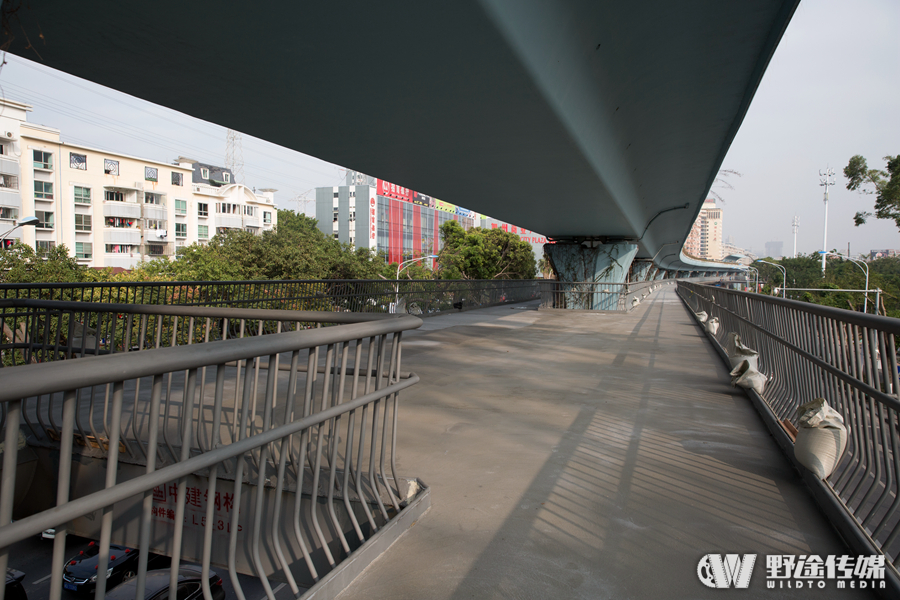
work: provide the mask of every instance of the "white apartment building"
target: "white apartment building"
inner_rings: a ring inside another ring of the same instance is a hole
[[[170,164],[62,142],[59,130],[24,122],[27,105],[0,100],[0,106],[13,104],[22,117],[16,131],[1,128],[14,125],[0,120],[0,143],[11,152],[0,158],[0,176],[7,177],[14,159],[18,164],[18,204],[13,201],[11,192],[0,191],[1,214],[12,218],[0,222],[0,234],[14,225],[13,219],[34,215],[40,220],[36,227],[21,227],[12,235],[40,251],[65,243],[71,254],[86,266],[132,268],[143,260],[175,256],[179,248],[195,243],[205,243],[218,232],[230,229],[244,229],[257,233],[274,228],[277,218],[273,189],[256,193],[245,186],[234,182],[230,171],[182,158]]]

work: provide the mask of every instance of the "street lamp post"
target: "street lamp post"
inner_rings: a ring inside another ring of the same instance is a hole
[[[836,253],[822,250],[818,252],[823,255],[823,262],[827,255],[835,256],[851,261],[864,270],[865,274],[864,310],[867,314],[867,305],[869,286],[869,269],[867,264],[847,256]],[[876,304],[876,315],[878,309]]]
[[[37,225],[41,220],[34,216],[29,216],[18,220],[16,225],[0,236],[0,241],[5,240],[7,236],[17,229],[24,226],[33,226]]]
[[[411,259],[402,262],[398,264],[396,276],[395,281],[395,312],[399,302],[399,276],[404,266],[422,260],[438,258],[439,257],[434,254]]]
[[[753,262],[759,262],[773,266],[781,270],[783,274],[782,298],[786,297],[785,293],[786,283],[786,269],[782,266],[778,264],[766,261],[759,259]]]
[[[756,268],[748,266],[748,270],[750,270],[754,272],[756,278],[754,290],[755,293],[758,293],[759,287],[758,289],[759,272]]]

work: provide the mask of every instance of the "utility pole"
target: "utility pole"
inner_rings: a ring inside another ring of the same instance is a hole
[[[797,235],[799,227],[799,216],[795,215],[792,221],[793,243],[793,258],[797,258]]]
[[[243,169],[242,140],[240,133],[228,128],[226,136],[226,150],[225,165],[233,174],[235,183],[244,182]]]
[[[833,179],[834,173],[833,169],[827,167],[824,173],[820,170],[819,172],[820,178],[820,186],[825,187],[824,199],[825,209],[823,240],[823,251],[827,252],[827,227],[828,205],[828,187],[836,184]],[[822,254],[822,275],[825,276],[826,255]]]

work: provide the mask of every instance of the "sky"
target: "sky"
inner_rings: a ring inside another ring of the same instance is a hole
[[[868,224],[854,228],[852,215],[861,210],[872,210],[875,198],[846,190],[842,169],[854,154],[864,155],[870,167],[884,169],[883,156],[900,154],[900,34],[900,3],[896,0],[802,0],[777,50],[722,167],[741,174],[725,178],[733,189],[718,185],[713,189],[722,199],[724,235],[745,249],[764,255],[766,241],[783,241],[785,254],[793,253],[792,217],[799,216],[798,253],[810,253],[822,249],[824,206],[819,172],[832,167],[835,185],[829,188],[827,248],[846,252],[849,243],[852,254],[887,248],[900,249],[900,233],[892,222],[870,219]],[[62,140],[165,162],[184,156],[212,164],[225,165],[227,129],[79,79],[12,55],[6,55],[0,74],[0,95],[34,106],[28,121],[60,129]],[[242,134],[245,185],[260,188],[277,188],[276,203],[280,207],[314,213],[314,188],[342,184],[345,171],[339,166]]]
[[[873,211],[874,196],[848,191],[842,171],[854,154],[864,155],[870,168],[886,169],[883,157],[900,153],[900,4],[897,0],[802,0],[776,52],[721,168],[740,172],[742,176],[726,178],[734,189],[713,187],[723,198],[723,231],[739,246],[762,255],[768,241],[783,241],[786,255],[793,254],[792,217],[798,215],[797,253],[805,254],[822,250],[825,211],[824,190],[819,173],[830,166],[835,171],[834,186],[829,188],[827,246],[846,254],[848,243],[853,256],[874,249],[900,249],[900,233],[893,221],[870,219],[866,225],[854,227],[853,216],[859,210]]]

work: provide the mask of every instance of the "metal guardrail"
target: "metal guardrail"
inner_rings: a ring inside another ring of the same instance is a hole
[[[895,591],[900,589],[897,567],[900,562],[900,408],[896,336],[900,335],[900,320],[773,297],[684,282],[678,282],[678,293],[693,312],[704,311],[721,322],[716,338],[721,346],[729,331],[740,334],[742,342],[759,352],[759,370],[770,377],[762,396],[748,392],[762,403],[759,408],[793,461],[793,443],[781,425],[787,420],[797,426],[797,408],[820,396],[841,413],[848,430],[848,445],[840,464],[826,481],[819,480],[806,469],[800,468],[820,504],[844,536],[861,553],[884,553]]]
[[[669,280],[652,281],[632,283],[574,282],[568,282],[553,280],[541,280],[539,284],[541,299],[540,309],[563,309],[574,310],[629,311],[646,298],[656,289],[671,284]]]
[[[0,398],[5,429],[0,497],[0,571],[4,571],[12,544],[55,527],[50,598],[61,598],[66,530],[74,520],[102,510],[98,574],[106,571],[113,530],[139,517],[140,564],[137,575],[137,597],[142,597],[151,540],[169,539],[173,581],[185,546],[188,478],[202,472],[208,479],[205,519],[210,524],[218,518],[226,532],[213,541],[213,527],[202,528],[202,565],[207,598],[210,562],[226,563],[234,587],[243,598],[237,575],[237,560],[250,560],[269,597],[274,599],[263,562],[269,559],[296,595],[303,591],[296,575],[299,569],[313,582],[328,576],[315,565],[314,555],[329,573],[340,567],[341,549],[346,557],[404,514],[417,491],[401,487],[396,468],[399,392],[418,382],[417,375],[401,372],[401,333],[421,325],[421,319],[409,316],[215,309],[210,308],[106,305],[93,310],[147,330],[149,319],[181,318],[190,322],[190,333],[182,339],[174,326],[171,347],[118,352],[111,346],[109,355],[69,359],[70,347],[53,362],[4,369]],[[56,507],[13,521],[21,423],[31,435],[60,448]],[[105,458],[105,489],[70,500],[74,453]],[[18,301],[15,310],[74,318],[86,309],[74,303]],[[206,337],[213,322],[239,323],[239,331],[275,329],[271,334],[198,343],[196,336]],[[231,492],[230,522],[222,523],[214,497]],[[156,492],[162,488],[172,522],[159,524]],[[138,475],[121,481],[120,470],[130,462]],[[97,578],[98,599],[104,596],[106,579]],[[336,326],[309,329],[310,323]],[[152,345],[161,344],[164,337],[157,334]],[[119,510],[130,501],[130,512]],[[170,527],[161,537],[159,527]],[[170,486],[175,499],[165,494]]]
[[[31,299],[130,304],[243,307],[252,308],[341,312],[372,312],[379,313],[402,312],[425,315],[461,308],[465,309],[502,303],[525,301],[539,297],[537,280],[279,280],[273,281],[70,283],[0,284],[0,299]]]

